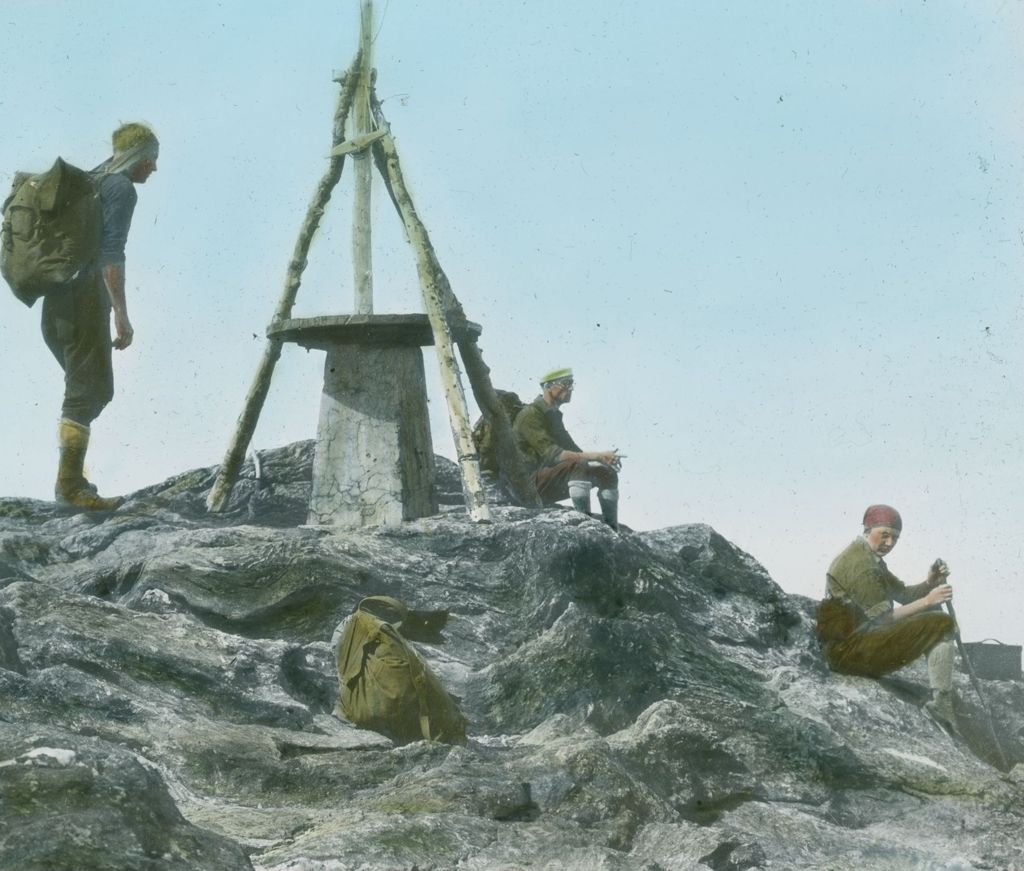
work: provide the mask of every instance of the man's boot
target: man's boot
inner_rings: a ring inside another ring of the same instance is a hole
[[[955,696],[953,690],[933,690],[933,699],[924,705],[924,709],[943,728],[955,735],[960,734],[955,705]]]
[[[568,491],[574,508],[578,511],[588,516],[590,515],[590,503],[591,505],[590,493],[592,485],[589,481],[581,480],[570,480],[568,484]]]
[[[125,501],[120,498],[105,498],[98,496],[95,488],[85,479],[83,471],[85,456],[88,447],[90,432],[89,427],[65,418],[60,421],[58,432],[60,449],[60,458],[55,493],[56,500],[59,504],[91,511],[109,511],[117,508]]]
[[[617,488],[603,488],[598,490],[598,500],[601,507],[602,515],[605,523],[613,529],[618,531],[617,509],[619,494]]]

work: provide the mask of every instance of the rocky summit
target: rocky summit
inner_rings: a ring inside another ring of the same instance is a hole
[[[705,524],[619,533],[568,509],[529,510],[498,504],[491,523],[473,524],[462,509],[454,466],[442,467],[443,513],[394,528],[352,532],[305,526],[313,447],[303,442],[267,453],[245,469],[227,513],[211,518],[203,505],[215,469],[195,470],[134,494],[120,510],[106,515],[60,513],[51,502],[0,499],[0,867],[9,871],[382,871],[390,869],[665,871],[1024,869],[1024,688],[1018,681],[982,682],[1006,763],[997,756],[984,707],[965,676],[958,676],[963,737],[946,735],[921,708],[928,697],[926,674],[915,666],[882,681],[832,675],[824,666],[813,634],[814,601],[786,594],[755,560]],[[422,741],[401,745],[338,718],[335,651],[339,625],[363,596],[394,595],[414,608],[450,610],[442,643],[416,645],[469,717],[469,742],[458,747]]]

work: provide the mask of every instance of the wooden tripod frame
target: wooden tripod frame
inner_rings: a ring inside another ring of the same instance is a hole
[[[466,322],[465,312],[451,288],[404,181],[395,144],[375,93],[369,61],[369,2],[363,5],[363,40],[349,71],[338,78],[340,93],[333,124],[332,149],[329,165],[316,189],[300,231],[286,273],[283,291],[269,328],[289,319],[298,293],[309,250],[335,186],[340,179],[346,155],[369,149],[414,249],[421,288],[436,347],[469,515],[477,522],[490,519],[482,484],[479,459],[473,440],[452,337],[452,327]],[[502,479],[520,505],[538,507],[542,502],[515,446],[510,422],[498,399],[475,338],[464,338],[457,343],[476,401],[492,427]],[[268,341],[230,443],[206,502],[209,511],[216,513],[225,510],[268,392],[274,368],[281,354],[282,339],[270,337]],[[346,140],[346,126],[360,89],[371,108],[375,128]]]

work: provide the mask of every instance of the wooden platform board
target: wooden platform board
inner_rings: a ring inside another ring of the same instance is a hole
[[[266,330],[268,338],[297,344],[308,349],[326,350],[335,345],[356,345],[382,347],[430,346],[435,343],[427,314],[384,314],[362,315],[350,314],[288,319],[272,325]],[[453,330],[453,341],[475,340],[483,330],[479,324],[467,322]]]

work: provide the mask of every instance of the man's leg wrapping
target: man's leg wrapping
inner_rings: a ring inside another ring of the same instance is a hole
[[[947,637],[935,644],[928,654],[928,663],[929,679],[932,690],[932,699],[924,708],[942,725],[954,732],[958,732],[959,726],[957,719],[955,697],[952,677],[954,654],[954,641]]]
[[[946,638],[936,643],[928,653],[927,659],[930,685],[936,692],[950,692],[953,687],[953,679],[954,643],[952,639]]]
[[[123,503],[123,499],[98,497],[96,490],[84,477],[84,462],[90,438],[90,428],[67,418],[60,420],[58,431],[60,447],[60,457],[55,492],[55,498],[59,503],[87,510],[109,511],[117,508]]]
[[[598,498],[602,512],[602,516],[606,524],[613,529],[618,529],[618,503],[619,493],[617,488],[603,488],[598,491]]]
[[[591,506],[591,493],[592,485],[589,481],[576,479],[568,481],[568,493],[575,509],[585,514],[589,515]]]
[[[618,483],[618,476],[614,469],[603,464],[587,464],[585,468],[589,479],[598,489],[598,498],[605,523],[614,529],[618,530],[618,502],[619,498]]]

